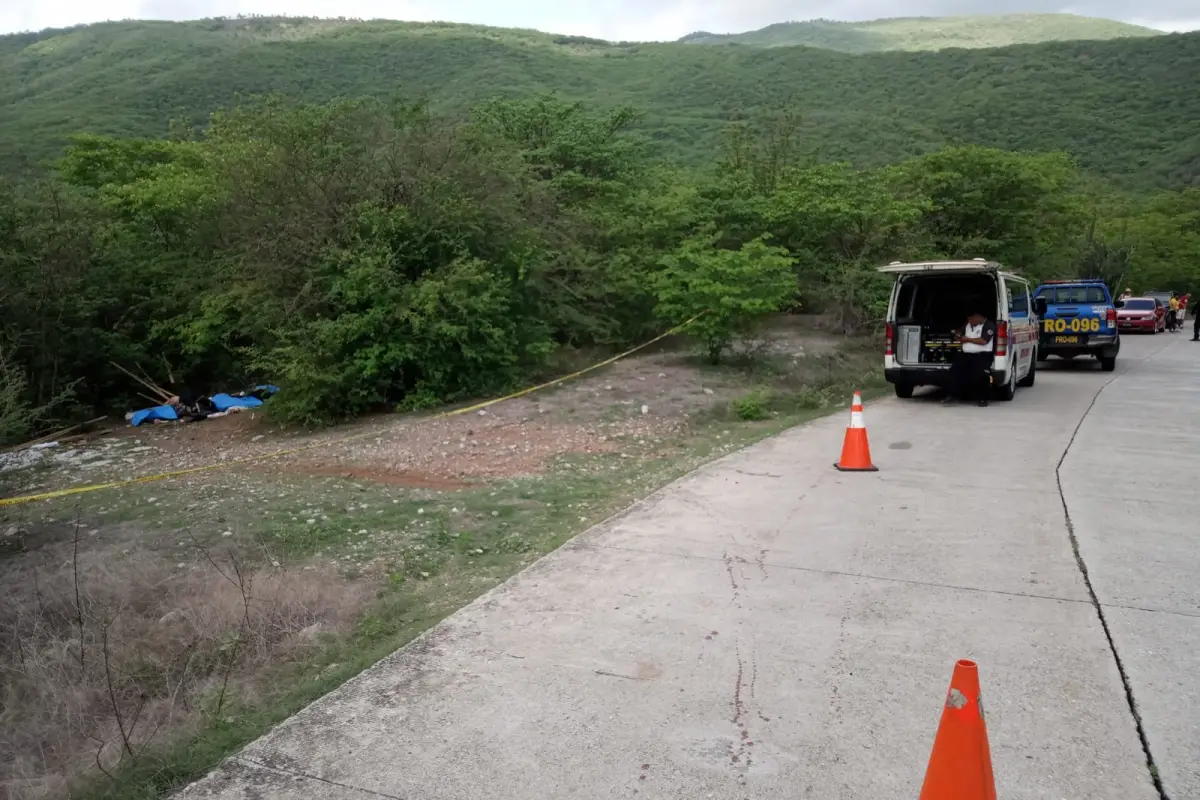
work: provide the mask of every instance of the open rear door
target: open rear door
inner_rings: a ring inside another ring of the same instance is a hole
[[[982,259],[933,261],[895,262],[877,268],[879,272],[892,275],[895,279],[887,315],[892,352],[885,354],[885,369],[916,367],[935,370],[949,367],[951,353],[959,347],[953,340],[952,332],[955,325],[943,319],[944,314],[936,313],[931,303],[939,308],[949,308],[948,302],[958,305],[970,295],[994,295],[997,309],[1001,310],[1002,287],[998,277],[1002,270],[1001,264]],[[923,295],[930,299],[924,301],[919,300]],[[919,302],[924,310],[917,312]],[[955,292],[964,296],[955,298]]]
[[[1001,268],[1000,264],[982,259],[973,260],[955,261],[896,262],[878,268],[879,272],[887,274],[957,273],[971,273],[998,272]]]

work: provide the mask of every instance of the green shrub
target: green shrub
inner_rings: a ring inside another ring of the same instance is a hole
[[[793,302],[797,293],[792,259],[784,249],[770,246],[760,237],[734,250],[718,249],[711,238],[689,239],[674,253],[661,259],[662,270],[656,282],[657,314],[670,323],[681,324],[695,318],[686,331],[701,342],[710,361],[716,364],[738,335],[750,334],[765,318]]]
[[[771,400],[771,393],[765,389],[757,389],[733,401],[733,410],[737,417],[744,421],[760,421],[766,419],[771,415],[768,407]]]

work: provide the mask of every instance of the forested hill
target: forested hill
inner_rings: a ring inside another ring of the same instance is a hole
[[[881,19],[863,22],[843,22],[828,20],[777,23],[758,30],[737,34],[718,34],[698,32],[682,38],[679,42],[693,44],[739,44],[758,47],[807,46],[856,53],[896,50],[919,51],[953,48],[982,48],[1047,42],[1081,40],[1100,40],[1161,35],[1157,30],[1110,20],[1067,14],[1010,14],[993,16],[926,17]]]
[[[661,154],[684,162],[705,163],[728,119],[793,102],[804,113],[803,147],[820,160],[847,160],[863,167],[889,162],[950,143],[977,143],[1011,149],[1067,150],[1089,169],[1129,186],[1194,185],[1200,178],[1200,100],[1195,81],[1200,72],[1200,34],[1038,44],[995,49],[853,55],[802,47],[710,47],[681,44],[617,44],[534,32],[455,25],[258,18],[181,23],[145,22],[112,23],[0,38],[0,168],[25,170],[57,153],[68,135],[81,131],[127,135],[164,136],[170,118],[183,115],[200,124],[210,112],[246,96],[276,91],[297,99],[321,101],[340,96],[429,97],[435,109],[458,112],[485,98],[550,92],[602,106],[631,105],[643,115],[639,126],[656,140]]]

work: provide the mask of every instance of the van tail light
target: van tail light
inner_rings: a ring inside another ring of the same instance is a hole
[[[894,343],[895,329],[893,323],[887,322],[885,330],[885,356],[894,356]]]
[[[1117,322],[1117,312],[1115,308],[1108,308],[1106,312],[1106,319],[1107,327],[1115,327]]]
[[[995,356],[1008,356],[1009,336],[1008,323],[1005,321],[1000,321],[997,327],[996,336]]]

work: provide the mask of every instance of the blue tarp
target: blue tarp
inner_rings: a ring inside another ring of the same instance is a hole
[[[255,391],[265,391],[269,396],[279,392],[281,390],[278,386],[270,384],[264,384],[253,387]]]
[[[234,397],[228,394],[222,393],[214,394],[210,399],[217,412],[223,412],[235,407],[248,408],[256,408],[263,405],[262,401],[252,397]]]
[[[135,427],[147,421],[164,420],[177,420],[178,416],[174,408],[168,405],[161,406],[140,410],[133,413],[130,419],[130,424]]]

